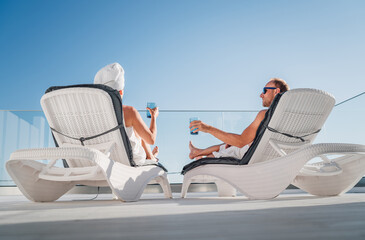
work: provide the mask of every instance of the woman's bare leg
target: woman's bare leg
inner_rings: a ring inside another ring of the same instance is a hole
[[[158,146],[155,146],[153,150],[152,149],[152,153],[157,159],[158,152],[159,154],[159,150]]]
[[[157,154],[155,155],[151,150],[151,148],[149,144],[148,144],[141,138],[140,137],[137,133],[135,130],[135,132],[136,136],[140,138],[141,140],[141,144],[146,154],[146,159],[150,159],[153,160],[158,161],[158,159],[156,157],[158,153],[158,149],[157,145],[154,149],[154,150],[156,154],[156,150],[155,150],[157,147]]]
[[[217,145],[216,145],[203,149],[196,148],[192,143],[190,140],[189,145],[190,152],[189,157],[191,159],[195,159],[193,158],[199,159],[204,156],[213,156],[212,153],[216,151],[219,151],[220,147],[223,144]]]
[[[151,150],[151,149],[150,145],[146,144],[144,140],[142,138],[141,140],[141,144],[145,151],[146,155],[146,159],[150,159],[153,160],[158,161],[157,159]],[[157,153],[158,155],[158,152]]]

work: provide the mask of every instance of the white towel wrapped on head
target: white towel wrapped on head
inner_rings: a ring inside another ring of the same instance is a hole
[[[114,89],[119,91],[124,89],[124,70],[120,64],[118,63],[113,63],[104,67],[97,72],[94,78],[94,84],[103,84],[113,88]]]

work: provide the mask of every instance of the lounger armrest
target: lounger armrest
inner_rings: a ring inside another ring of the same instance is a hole
[[[85,147],[59,147],[55,148],[22,149],[12,153],[8,162],[19,161],[24,165],[32,164],[33,160],[49,160],[48,164],[43,165],[38,175],[39,179],[54,181],[78,181],[91,179],[96,180],[105,180],[104,174],[102,174],[102,169],[98,165],[98,160],[107,158],[107,156],[98,150]],[[57,160],[62,159],[70,159],[87,160],[96,163],[95,166],[72,168],[60,168],[54,166]]]
[[[101,156],[105,156],[106,155],[97,150],[86,147],[59,147],[57,148],[43,148],[25,149],[21,149],[14,152],[10,155],[10,160],[50,160],[65,159],[72,158],[88,160],[94,160]]]
[[[348,154],[365,155],[365,145],[356,144],[340,143],[319,143],[317,144],[309,145],[295,151],[285,156],[276,158],[269,161],[268,162],[282,161],[282,159],[295,159],[299,158],[305,160],[304,165],[308,161],[316,157],[320,157],[324,155],[334,155],[338,154],[339,155]]]

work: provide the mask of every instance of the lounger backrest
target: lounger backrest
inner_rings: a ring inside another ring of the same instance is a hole
[[[261,126],[264,128],[264,132],[251,157],[248,164],[251,164],[265,161],[283,156],[274,148],[281,149],[287,154],[313,142],[318,133],[317,131],[321,129],[330,113],[335,103],[335,100],[333,96],[323,91],[314,89],[293,89],[283,94],[280,98],[268,124],[268,127],[272,129],[271,131],[265,126]],[[286,136],[282,133],[288,134],[294,136],[309,136],[303,137],[304,142],[300,139]],[[274,132],[276,131],[281,133]]]
[[[82,146],[80,141],[62,135],[62,134],[77,138],[94,136],[105,132],[116,127],[120,124],[123,124],[122,128],[110,132],[101,136],[85,141],[83,145],[101,150],[114,144],[110,157],[113,160],[128,165],[133,165],[133,160],[131,156],[130,145],[129,140],[125,133],[122,110],[122,104],[119,93],[111,88],[103,85],[74,85],[76,86],[58,87],[53,87],[47,90],[46,94],[41,99],[41,105],[50,126],[61,133],[52,131],[57,145],[62,146],[77,145]],[[67,159],[67,162],[70,167],[83,167],[95,165],[92,162],[72,159]]]

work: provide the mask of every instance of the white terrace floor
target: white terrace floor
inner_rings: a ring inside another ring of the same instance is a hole
[[[44,239],[48,240],[57,239],[61,240],[68,239],[158,239],[210,239],[281,239],[365,239],[365,188],[354,188],[351,192],[341,196],[333,197],[318,197],[306,194],[298,190],[287,190],[278,197],[272,200],[249,200],[242,196],[231,198],[218,198],[216,193],[190,193],[187,199],[181,199],[178,194],[174,194],[175,199],[163,199],[161,194],[144,194],[139,202],[126,203],[111,199],[111,194],[100,194],[96,200],[88,200],[96,195],[82,194],[72,194],[66,195],[56,202],[48,203],[34,203],[29,201],[22,196],[0,196],[0,239]]]

